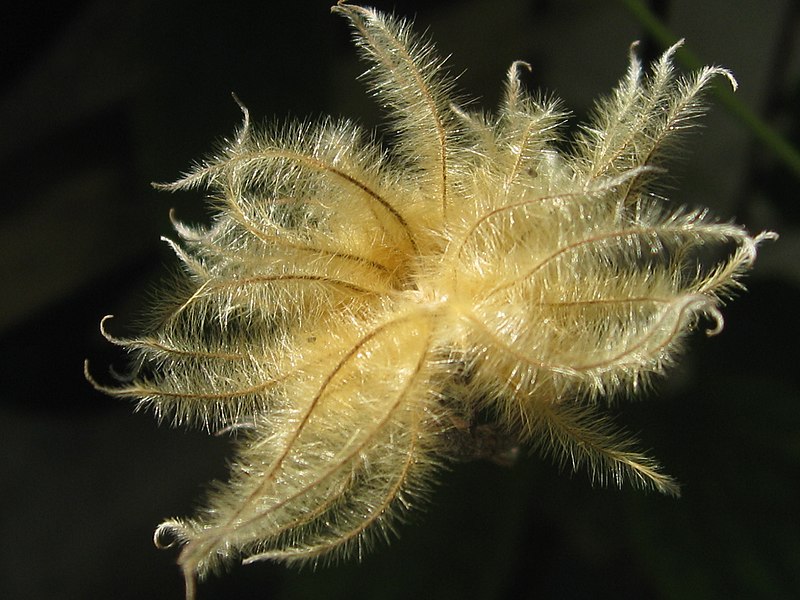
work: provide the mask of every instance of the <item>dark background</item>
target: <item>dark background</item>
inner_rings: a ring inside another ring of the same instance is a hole
[[[343,19],[330,16],[326,2],[216,2],[96,1],[18,4],[0,23],[0,286],[0,535],[0,598],[182,598],[183,586],[172,552],[153,548],[150,533],[163,517],[188,514],[209,480],[224,477],[229,440],[157,426],[151,416],[95,392],[82,378],[82,362],[88,356],[96,373],[125,362],[99,334],[98,321],[106,313],[118,315],[109,327],[117,336],[136,330],[136,313],[175,260],[158,236],[169,234],[168,209],[174,207],[182,220],[200,220],[206,214],[199,195],[155,193],[149,182],[171,180],[239,125],[241,114],[229,95],[235,91],[257,120],[344,114],[373,128],[382,118],[355,77],[361,72]],[[675,202],[709,206],[717,215],[781,233],[781,240],[764,248],[746,294],[726,308],[727,329],[713,340],[697,335],[682,363],[645,401],[626,406],[619,416],[683,484],[683,498],[675,500],[624,489],[592,489],[585,474],[564,475],[536,456],[525,456],[509,469],[486,463],[463,464],[444,476],[431,505],[400,530],[401,538],[356,565],[298,572],[266,563],[240,568],[200,586],[200,598],[601,598],[791,598],[800,595],[800,413],[797,359],[800,284],[799,177],[781,164],[736,120],[717,106],[673,169]],[[428,29],[460,78],[460,88],[489,108],[496,104],[507,67],[516,58],[534,65],[527,84],[557,92],[579,117],[624,74],[629,43],[638,38],[651,58],[660,50],[621,3],[521,0],[421,2],[374,2],[417,20],[417,30]],[[785,0],[739,2],[675,0],[651,4],[704,61],[730,67],[740,81],[739,98],[795,143],[800,125],[800,46],[797,3]]]

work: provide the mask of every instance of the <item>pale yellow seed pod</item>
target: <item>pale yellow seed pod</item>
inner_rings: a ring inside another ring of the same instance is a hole
[[[194,517],[166,520],[155,533],[158,546],[179,543],[189,599],[195,595],[195,579],[228,560],[306,562],[363,554],[377,538],[389,536],[401,515],[424,499],[442,463],[465,456],[509,457],[515,444],[528,443],[560,462],[587,469],[594,482],[630,483],[675,495],[679,486],[608,421],[603,405],[636,392],[673,363],[688,332],[700,324],[714,334],[722,328],[721,305],[754,262],[758,244],[774,234],[751,236],[738,225],[715,222],[703,212],[674,211],[648,193],[659,172],[662,150],[702,113],[701,93],[715,75],[734,80],[723,68],[707,67],[685,78],[674,73],[672,47],[646,73],[633,52],[627,74],[566,151],[556,144],[565,115],[556,102],[539,100],[522,88],[519,61],[509,69],[504,97],[495,117],[473,113],[453,103],[453,82],[432,46],[413,34],[408,23],[376,11],[340,2],[333,10],[351,22],[357,47],[370,65],[368,77],[373,92],[390,112],[398,142],[388,153],[349,122],[294,123],[267,131],[252,131],[246,109],[244,124],[223,152],[165,189],[207,188],[218,210],[209,228],[175,224],[181,242],[170,242],[193,289],[158,328],[136,339],[109,338],[134,353],[138,372],[130,384],[116,387],[95,386],[115,396],[132,397],[164,419],[239,434],[239,449],[229,479]],[[722,257],[709,263],[700,248],[720,248]],[[493,423],[475,422],[478,415],[489,415]]]

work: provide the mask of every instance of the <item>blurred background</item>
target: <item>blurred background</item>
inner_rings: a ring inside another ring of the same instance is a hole
[[[0,215],[0,522],[0,598],[183,598],[175,551],[156,551],[151,532],[164,517],[188,514],[212,478],[224,479],[230,439],[158,426],[153,418],[94,391],[81,375],[85,357],[101,379],[110,364],[124,371],[124,358],[99,335],[98,322],[105,313],[118,316],[108,326],[116,336],[133,332],[147,297],[176,261],[159,237],[170,234],[168,209],[190,223],[208,217],[199,194],[170,195],[152,190],[150,181],[170,181],[239,125],[242,116],[230,93],[235,91],[256,121],[331,115],[351,117],[372,129],[383,117],[356,77],[362,71],[343,20],[330,15],[327,2],[66,1],[17,3],[0,23],[0,173],[3,211]],[[717,103],[672,168],[671,198],[678,204],[709,206],[716,215],[746,223],[752,232],[774,228],[782,238],[764,247],[745,294],[725,309],[726,330],[713,340],[697,335],[680,366],[643,401],[622,407],[619,417],[684,485],[681,500],[616,489],[592,489],[585,473],[564,474],[536,456],[523,456],[512,468],[483,463],[457,465],[445,475],[429,507],[415,513],[389,548],[383,546],[362,563],[302,572],[268,564],[236,568],[200,586],[200,599],[407,598],[795,598],[800,596],[800,392],[798,305],[800,300],[800,175],[754,138],[751,130]],[[559,94],[578,120],[625,72],[629,44],[639,38],[646,59],[662,50],[624,1],[455,0],[435,2],[397,0],[372,4],[416,19],[418,31],[429,29],[441,54],[449,55],[461,89],[487,109],[496,106],[508,64],[522,58],[534,66],[525,84]],[[647,4],[704,62],[729,67],[740,82],[737,97],[793,144],[800,130],[800,3],[790,0],[660,0]]]

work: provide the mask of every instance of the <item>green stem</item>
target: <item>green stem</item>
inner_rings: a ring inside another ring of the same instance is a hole
[[[752,132],[755,137],[763,144],[786,166],[793,171],[796,176],[800,178],[800,152],[745,104],[727,87],[715,86],[713,92],[723,106]],[[650,35],[665,48],[675,43],[679,38],[666,27],[645,5],[641,0],[621,0],[622,4],[627,8]],[[689,50],[684,47],[677,54],[677,59],[685,68],[693,70],[701,68],[704,64]]]

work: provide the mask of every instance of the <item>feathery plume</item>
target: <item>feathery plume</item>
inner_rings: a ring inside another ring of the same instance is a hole
[[[504,97],[495,117],[471,112],[453,102],[453,81],[430,43],[414,34],[408,22],[342,1],[331,9],[351,23],[357,47],[369,65],[370,89],[391,115],[398,142],[388,152],[350,122],[330,119],[253,131],[246,108],[243,126],[221,152],[163,190],[208,189],[216,212],[212,226],[194,227],[174,222],[181,243],[167,240],[181,262],[189,292],[169,310],[160,326],[136,339],[114,339],[101,321],[102,334],[134,355],[135,376],[126,384],[107,388],[85,374],[96,387],[117,397],[128,397],[174,425],[195,424],[214,432],[238,430],[238,452],[228,481],[211,491],[205,508],[192,517],[166,520],[155,532],[157,546],[180,545],[188,599],[195,595],[195,580],[229,560],[303,562],[364,554],[377,539],[388,537],[405,512],[423,501],[442,464],[462,456],[486,456],[486,437],[497,438],[497,460],[516,442],[526,442],[558,462],[587,470],[593,481],[631,484],[677,496],[678,484],[603,414],[606,404],[637,391],[675,360],[689,331],[706,321],[711,334],[722,330],[721,306],[753,263],[758,245],[775,234],[750,235],[740,226],[713,220],[703,211],[673,210],[651,192],[665,154],[703,111],[702,92],[718,75],[736,84],[730,72],[714,66],[685,77],[673,72],[673,46],[646,72],[632,48],[628,71],[612,95],[602,101],[567,151],[557,144],[565,115],[558,102],[528,94],[518,79],[526,64],[518,61],[508,71]],[[478,414],[493,417],[490,436],[476,421]]]

